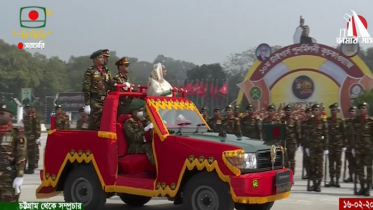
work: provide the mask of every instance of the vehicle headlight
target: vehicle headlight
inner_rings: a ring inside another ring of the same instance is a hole
[[[240,154],[235,157],[227,157],[227,159],[231,164],[237,168],[242,169],[256,169],[257,167],[257,163],[256,154],[254,153],[245,153],[244,155]]]

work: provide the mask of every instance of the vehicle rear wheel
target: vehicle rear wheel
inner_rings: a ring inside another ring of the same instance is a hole
[[[189,179],[185,185],[183,193],[183,205],[185,209],[196,210],[234,210],[234,203],[230,194],[228,185],[219,179],[217,175],[213,173],[202,172],[195,175]]]
[[[151,197],[141,196],[129,194],[124,193],[120,193],[119,196],[123,202],[127,204],[128,206],[139,207],[145,205],[147,203],[151,200]]]
[[[106,201],[106,194],[103,190],[100,182],[97,176],[96,172],[91,166],[81,165],[72,170],[68,175],[67,179],[65,180],[64,187],[64,198],[65,202],[79,202],[84,204],[84,210],[100,210],[104,209]]]
[[[236,204],[235,206],[236,210],[269,210],[273,207],[274,203],[275,202],[267,202],[269,203],[259,204]]]

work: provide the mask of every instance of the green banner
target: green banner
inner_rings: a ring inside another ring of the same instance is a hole
[[[76,203],[56,202],[24,202],[14,203],[0,202],[0,209],[3,210],[20,210],[24,209],[35,210],[43,209],[62,210],[83,210],[85,206],[81,203]]]

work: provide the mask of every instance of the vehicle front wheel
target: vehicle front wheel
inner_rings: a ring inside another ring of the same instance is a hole
[[[65,202],[75,202],[84,203],[84,210],[100,210],[104,209],[106,201],[106,195],[102,188],[101,184],[97,176],[96,171],[92,167],[85,165],[81,165],[72,170],[68,175],[67,179],[65,180],[64,187],[64,198]]]
[[[123,202],[129,206],[138,207],[142,206],[149,202],[151,199],[151,197],[148,197],[135,195],[123,193],[122,192],[119,196]]]
[[[188,180],[184,187],[183,196],[183,205],[185,209],[196,210],[234,210],[234,203],[230,193],[228,184],[220,180],[218,176],[213,173],[202,172],[196,174]]]
[[[267,202],[269,203],[259,204],[236,204],[235,206],[236,210],[269,210],[273,207],[274,203],[275,202]]]

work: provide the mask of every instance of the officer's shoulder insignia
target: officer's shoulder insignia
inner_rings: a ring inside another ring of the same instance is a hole
[[[128,120],[131,122],[135,122],[135,121],[132,117]]]

